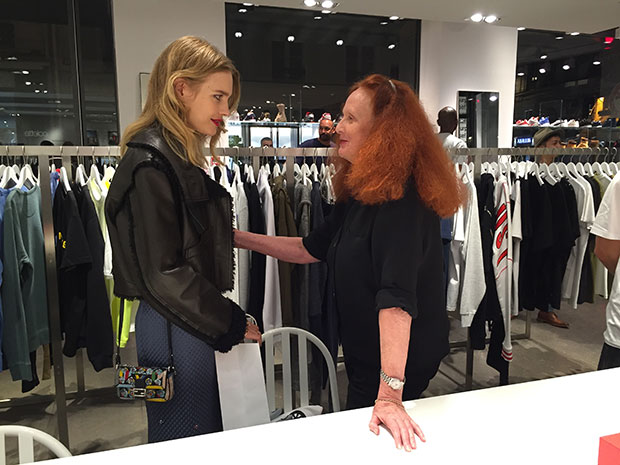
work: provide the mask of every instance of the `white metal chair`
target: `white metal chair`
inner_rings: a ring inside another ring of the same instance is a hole
[[[70,452],[62,443],[52,436],[46,433],[36,429],[28,427],[16,425],[0,426],[0,465],[6,465],[6,454],[5,437],[18,437],[18,445],[19,463],[21,464],[34,462],[34,442],[39,443],[55,454],[59,458],[69,457],[73,455]]]
[[[274,340],[281,340],[282,356],[283,390],[284,412],[289,412],[293,410],[293,389],[291,355],[291,335],[297,336],[300,401],[300,407],[309,406],[309,390],[308,369],[307,342],[314,344],[320,351],[328,367],[329,385],[331,394],[332,406],[334,412],[340,411],[340,406],[335,366],[332,358],[328,350],[321,340],[311,333],[299,328],[283,327],[267,331],[262,336],[265,349],[265,374],[268,403],[270,412],[275,411],[275,383]]]

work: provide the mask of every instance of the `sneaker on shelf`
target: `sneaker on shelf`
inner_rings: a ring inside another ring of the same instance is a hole
[[[516,122],[516,126],[529,126],[528,121],[524,120],[519,120]]]
[[[560,127],[568,127],[568,122],[569,124],[568,120],[564,119],[565,120],[561,120],[561,124]]]
[[[539,125],[542,127],[546,127],[550,126],[550,122],[548,117],[544,117],[539,120]]]
[[[573,119],[569,120],[566,127],[575,128],[579,128],[580,126],[578,121]]]
[[[556,120],[555,122],[551,123],[551,127],[561,127],[563,121],[561,120]]]
[[[602,123],[599,121],[594,121],[593,120],[592,125],[593,128],[602,127]]]
[[[528,125],[531,126],[538,126],[539,124],[539,118],[537,117],[531,117],[528,121]]]
[[[616,126],[616,122],[615,118],[607,118],[603,124],[602,122],[602,127],[612,127],[612,128]]]
[[[586,119],[583,119],[579,121],[580,128],[581,127],[590,128],[592,127],[592,123],[591,121]]]

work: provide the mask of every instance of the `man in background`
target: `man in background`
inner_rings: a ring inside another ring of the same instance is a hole
[[[439,111],[437,123],[440,129],[438,136],[446,150],[453,149],[467,148],[467,144],[462,140],[453,135],[458,125],[457,111],[453,108],[448,106],[443,108]]]

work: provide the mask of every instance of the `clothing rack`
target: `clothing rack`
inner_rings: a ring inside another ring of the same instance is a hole
[[[0,159],[6,158],[15,160],[36,157],[39,165],[39,183],[41,187],[41,214],[43,226],[51,345],[53,354],[62,354],[62,340],[60,322],[60,313],[56,265],[52,203],[50,184],[50,172],[46,169],[53,160],[62,160],[63,166],[70,167],[73,160],[102,158],[119,159],[121,149],[117,146],[78,146],[64,147],[42,146],[5,146],[0,149]],[[54,378],[55,394],[11,399],[0,399],[0,408],[6,408],[55,402],[59,440],[69,448],[69,437],[67,417],[67,400],[86,398],[112,392],[113,388],[104,388],[85,390],[83,354],[81,348],[76,355],[77,392],[66,393],[63,356],[56,356],[54,360]],[[515,157],[529,156],[534,158],[549,155],[572,157],[580,157],[578,161],[585,157],[613,157],[615,162],[618,153],[595,149],[535,149],[486,148],[482,149],[457,149],[448,151],[451,156],[465,156],[473,158],[475,179],[480,179],[482,162],[496,160],[498,156]],[[261,157],[285,159],[285,177],[289,190],[294,188],[294,167],[295,157],[323,158],[336,155],[336,150],[332,148],[216,148],[215,155],[242,158],[250,158],[256,171],[260,168]],[[452,342],[451,347],[467,347],[466,379],[466,388],[471,391],[473,378],[473,348],[468,334],[467,341]],[[528,339],[530,335],[531,315],[527,311],[526,332],[514,336],[514,340]],[[72,179],[72,169],[67,169],[67,175]]]
[[[72,177],[71,163],[73,159],[86,159],[105,158],[116,159],[120,157],[120,148],[116,146],[105,147],[77,146],[64,147],[44,146],[5,146],[0,151],[0,159],[16,160],[36,157],[39,165],[39,185],[41,189],[41,217],[43,227],[49,320],[51,350],[54,355],[53,366],[55,394],[51,395],[33,396],[10,399],[0,399],[0,408],[6,408],[55,402],[58,431],[58,439],[69,449],[69,436],[67,416],[67,400],[78,399],[100,395],[104,392],[111,392],[113,388],[105,388],[86,390],[84,378],[84,364],[83,349],[77,350],[76,359],[77,392],[66,393],[62,341],[55,245],[55,237],[53,221],[49,166],[53,160],[62,160],[63,166],[67,167],[67,175],[71,181]]]

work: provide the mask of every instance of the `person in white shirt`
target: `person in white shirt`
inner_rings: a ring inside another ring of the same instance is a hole
[[[606,329],[604,333],[604,342],[598,366],[598,370],[620,367],[620,270],[619,266],[620,248],[620,176],[615,176],[604,196],[591,231],[596,236],[595,254],[610,273],[614,273],[614,278],[606,310]]]
[[[448,106],[443,108],[439,111],[437,123],[440,128],[438,136],[443,145],[444,149],[454,149],[467,148],[467,144],[462,140],[453,135],[454,131],[457,129],[458,123],[457,111],[453,108]]]

